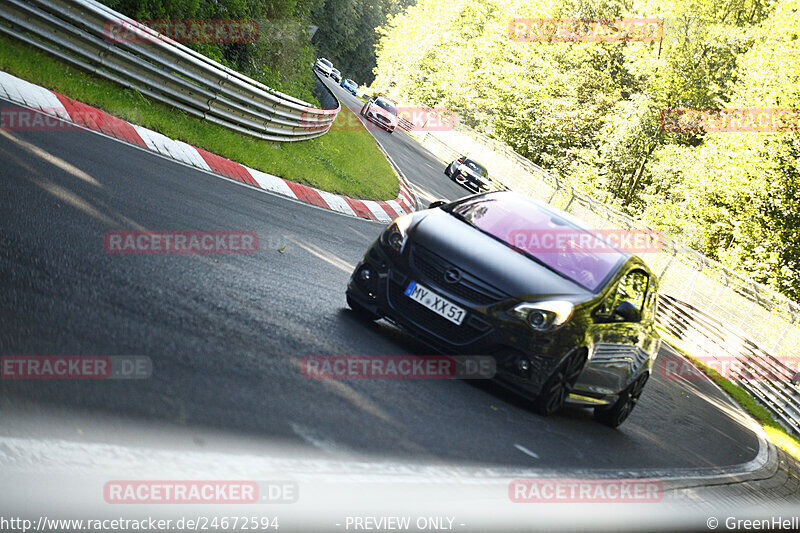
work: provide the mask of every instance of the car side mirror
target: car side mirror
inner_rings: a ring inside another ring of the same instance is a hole
[[[446,204],[448,202],[447,201],[439,199],[431,202],[427,208],[432,209],[440,207]]]
[[[624,300],[617,305],[612,314],[613,317],[619,317],[626,322],[639,322],[641,318],[638,308],[629,300]]]

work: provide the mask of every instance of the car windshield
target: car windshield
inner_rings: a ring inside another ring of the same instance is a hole
[[[392,114],[396,116],[398,112],[395,104],[383,98],[378,98],[375,103],[380,107],[386,110]]]
[[[329,61],[325,59],[321,59],[320,62],[322,64],[328,67],[332,67],[332,63]]]
[[[445,208],[448,212],[479,230],[493,237],[564,277],[595,293],[626,258],[624,254],[601,239],[597,234],[577,225],[534,201],[514,194],[502,194],[476,197]]]
[[[488,177],[488,172],[485,167],[470,159],[465,159],[462,164],[466,166],[478,174],[484,177]]]

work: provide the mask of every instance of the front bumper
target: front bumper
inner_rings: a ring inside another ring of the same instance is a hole
[[[468,175],[463,174],[457,171],[452,178],[459,184],[471,191],[477,193],[485,192],[489,191],[488,186],[472,177]]]
[[[347,289],[348,296],[372,312],[395,323],[439,352],[455,355],[488,355],[495,358],[497,369],[495,380],[523,395],[532,397],[538,394],[544,382],[563,359],[575,347],[569,342],[578,335],[567,327],[548,334],[537,334],[525,323],[506,314],[509,297],[498,290],[469,277],[467,272],[457,285],[449,285],[436,278],[444,260],[426,249],[408,244],[401,255],[384,248],[379,239],[370,248],[351,276]],[[404,292],[410,281],[417,281],[466,310],[467,315],[461,325],[456,325],[405,296]],[[360,274],[363,269],[371,271],[370,280],[363,280]]]
[[[392,131],[395,129],[396,125],[391,122],[387,122],[382,116],[374,113],[369,109],[366,114],[366,118],[372,122],[388,131]]]

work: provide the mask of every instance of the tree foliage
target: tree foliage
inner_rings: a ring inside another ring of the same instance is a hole
[[[313,102],[312,89],[314,84],[310,66],[315,55],[308,31],[312,11],[322,0],[99,0],[110,7],[136,20],[255,20],[258,25],[258,41],[251,42],[183,43],[188,46],[228,66],[246,74],[276,89]]]
[[[381,27],[375,86],[392,89],[405,98],[429,105],[445,105],[457,111],[468,124],[511,145],[514,149],[581,188],[678,237],[735,270],[747,273],[795,298],[800,298],[800,195],[798,191],[800,143],[797,131],[766,133],[751,132],[671,131],[662,127],[662,111],[672,108],[800,108],[800,0],[422,0]],[[572,19],[654,18],[663,20],[663,37],[653,42],[520,42],[509,38],[509,21],[524,17]]]
[[[319,27],[313,40],[320,55],[329,58],[345,76],[367,85],[371,84],[374,78],[373,71],[376,65],[375,47],[378,41],[377,28],[386,23],[388,16],[398,13],[415,0],[321,0],[312,10],[312,22]]]

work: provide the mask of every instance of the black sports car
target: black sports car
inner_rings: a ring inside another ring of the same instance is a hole
[[[463,156],[456,160],[446,167],[444,173],[454,181],[471,191],[477,193],[489,191],[492,180],[489,176],[487,169],[472,159]]]
[[[660,341],[654,326],[658,280],[641,259],[607,243],[599,231],[590,230],[565,213],[513,192],[498,192],[468,197],[451,203],[433,202],[429,209],[400,217],[391,223],[369,249],[352,274],[346,293],[349,307],[370,319],[387,318],[445,354],[490,355],[496,359],[496,381],[531,400],[533,409],[544,416],[556,412],[567,401],[594,408],[595,417],[612,428],[622,423],[636,404],[653,367]]]

